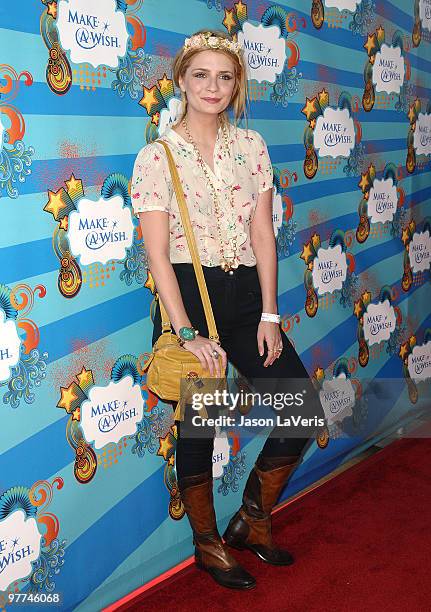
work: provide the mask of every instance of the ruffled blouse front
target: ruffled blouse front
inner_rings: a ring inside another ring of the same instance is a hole
[[[224,242],[223,249],[226,257],[233,256],[231,238],[235,235],[239,263],[250,266],[257,264],[250,242],[250,225],[259,195],[273,186],[273,171],[265,141],[258,132],[236,127],[229,124],[229,135],[231,158],[225,153],[223,145],[223,133],[219,128],[214,150],[214,173],[206,163],[206,169],[217,192],[220,212],[220,229]],[[192,263],[171,178],[168,163],[163,145],[153,142],[143,147],[139,152],[135,161],[131,188],[132,204],[135,214],[152,210],[160,210],[169,213],[170,249],[170,263]],[[168,143],[177,167],[202,265],[209,266],[220,266],[220,242],[213,199],[205,174],[199,165],[193,145],[189,143],[172,128],[168,128],[160,137]],[[229,193],[233,190],[233,208]]]

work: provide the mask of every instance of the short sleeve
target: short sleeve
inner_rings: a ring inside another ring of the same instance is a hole
[[[165,152],[161,150],[161,146],[154,143],[150,143],[143,147],[139,152],[135,160],[131,185],[131,195],[132,207],[135,214],[142,212],[156,210],[164,211],[169,213],[171,196],[169,186],[169,168]]]
[[[257,166],[258,182],[258,192],[261,193],[273,187],[273,170],[266,143],[262,136],[257,132],[255,130],[254,134],[256,145]]]

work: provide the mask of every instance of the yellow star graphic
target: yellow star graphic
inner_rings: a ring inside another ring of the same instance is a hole
[[[145,107],[149,116],[151,113],[151,108],[158,102],[157,98],[155,94],[156,86],[154,85],[151,89],[147,89],[144,85],[144,94],[143,98],[139,102],[139,104]]]
[[[59,220],[59,214],[62,210],[66,208],[66,204],[63,199],[64,189],[60,188],[57,192],[55,192],[48,190],[49,202],[45,205],[44,210],[53,214],[55,220]]]
[[[379,26],[376,30],[378,39],[384,39],[384,28],[381,26]]]
[[[169,431],[164,438],[160,438],[159,440],[160,442],[160,446],[158,451],[157,452],[158,455],[162,455],[166,461],[167,459],[170,451],[173,447],[173,446],[169,439]]]
[[[364,305],[371,300],[371,296],[370,292],[366,291],[362,294],[362,300],[364,304]]]
[[[169,78],[168,80],[166,73],[164,73],[162,79],[158,80],[158,84],[161,91],[166,90],[170,88],[172,84],[172,82]]]
[[[73,390],[75,384],[73,381],[67,388],[61,387],[61,398],[56,407],[64,408],[68,414],[71,412],[71,405],[74,401],[78,399],[78,397]]]
[[[402,233],[402,241],[404,244],[405,245],[409,240],[409,232],[407,228],[405,228]]]
[[[365,49],[366,48],[368,55],[370,55],[372,51],[375,46],[375,34],[373,33],[372,35],[368,35],[367,42],[363,45]]]
[[[304,245],[302,252],[300,256],[304,261],[306,263],[308,263],[308,259],[312,256],[312,252],[310,244],[310,242]]]
[[[241,12],[245,9],[246,9],[246,5],[243,4],[241,0],[237,1],[239,2],[234,3],[237,8],[236,9],[237,14]]]
[[[319,104],[322,106],[327,106],[329,102],[329,92],[324,89],[322,89],[322,90],[319,94]]]
[[[84,366],[83,367],[81,371],[77,376],[78,383],[81,388],[87,387],[88,385],[93,383],[94,381],[93,377],[92,372],[91,370],[86,370]]]
[[[315,99],[316,98],[310,99],[306,97],[306,103],[301,112],[306,115],[307,120],[310,120],[311,114],[316,112]]]
[[[65,216],[60,221],[59,225],[60,229],[67,231],[68,227],[68,218],[69,217]]]
[[[47,5],[48,9],[47,10],[47,14],[51,15],[54,19],[56,19],[57,13],[57,3],[54,1],[50,1],[52,2],[48,2]]]
[[[414,105],[411,105],[409,109],[408,116],[411,124],[415,119],[415,115],[416,116],[414,108]]]
[[[324,370],[320,367],[316,369],[315,374],[316,378],[319,380],[324,377]]]
[[[234,19],[233,13],[234,15],[234,11],[233,9],[231,10],[225,9],[225,16],[223,22],[229,33],[229,35],[231,31],[236,24],[235,17]]]
[[[358,185],[359,185],[362,191],[365,192],[368,186],[368,175],[367,173],[363,173],[362,175],[361,173],[361,179]]]
[[[80,407],[79,407],[73,411],[72,412],[72,421],[80,421]]]
[[[359,318],[360,315],[362,310],[360,303],[360,300],[356,301],[355,300],[354,307],[354,312],[356,317]]]
[[[176,455],[172,454],[169,459],[168,462],[169,465],[172,466],[174,465],[175,461],[175,456]]]
[[[75,191],[79,189],[83,190],[82,189],[82,182],[79,178],[78,180],[75,178],[73,172],[69,180],[65,181],[65,183],[69,192],[71,191]]]
[[[160,118],[160,114],[158,111],[152,115],[151,121],[154,125],[158,126]]]
[[[405,344],[402,344],[399,353],[399,355],[403,361],[405,357],[408,352],[408,343],[403,343]]]

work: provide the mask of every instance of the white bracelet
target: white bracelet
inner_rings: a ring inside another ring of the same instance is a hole
[[[280,323],[281,318],[279,314],[269,313],[262,312],[261,319],[261,321],[267,321],[276,323]]]

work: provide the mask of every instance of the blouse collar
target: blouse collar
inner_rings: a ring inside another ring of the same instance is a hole
[[[185,146],[193,150],[193,144],[184,139],[183,137],[170,126],[163,132],[163,136],[169,137],[176,143],[180,145]],[[217,133],[215,146],[217,145],[222,136],[222,129],[220,125]],[[230,123],[228,126],[228,130],[230,133]]]

